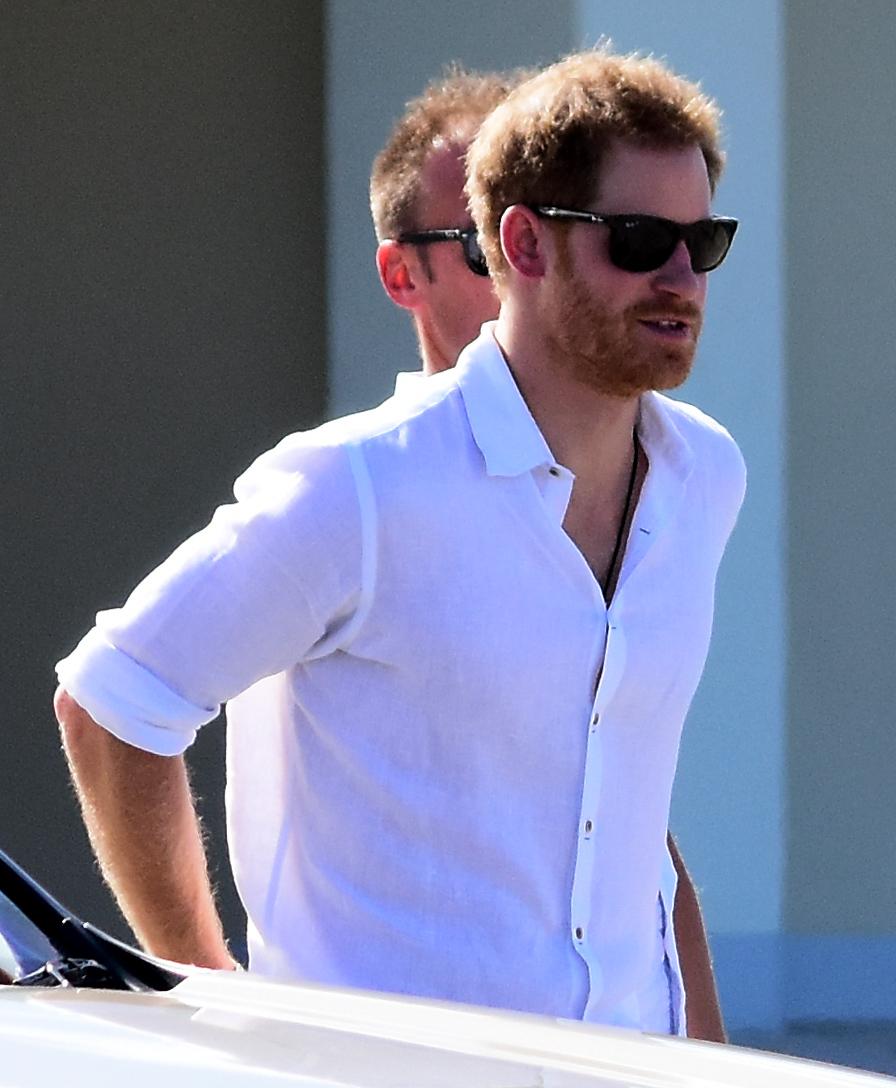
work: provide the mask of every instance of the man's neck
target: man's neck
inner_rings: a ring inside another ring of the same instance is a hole
[[[549,346],[522,323],[516,323],[503,313],[494,332],[519,389],[555,458],[574,473],[581,490],[601,489],[605,482],[616,479],[621,465],[631,463],[632,435],[637,419],[639,406],[639,397],[623,398],[609,395],[589,387],[578,378],[564,360],[552,357]]]
[[[457,357],[449,359],[443,347],[432,334],[426,323],[422,321],[415,315],[414,326],[424,375],[433,375],[449,369],[455,365]]]

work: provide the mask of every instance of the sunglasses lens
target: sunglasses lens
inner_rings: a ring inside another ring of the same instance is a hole
[[[645,216],[637,217],[614,219],[610,224],[610,258],[617,267],[630,272],[646,272],[658,269],[669,260],[680,240],[684,238],[690,257],[693,271],[698,273],[707,272],[719,266],[727,254],[737,226],[734,220],[706,219],[683,227],[672,221]]]
[[[687,244],[691,257],[692,268],[696,272],[706,272],[714,269],[720,265],[727,254],[733,239],[736,224],[729,220],[705,220],[694,224],[689,229]]]
[[[468,266],[476,275],[485,276],[489,275],[488,269],[484,253],[478,241],[477,233],[473,231],[464,235],[462,239],[465,259]]]
[[[659,219],[647,217],[615,218],[610,224],[610,236],[609,255],[612,262],[622,270],[638,273],[652,271],[660,267],[672,256],[679,238],[675,224]]]

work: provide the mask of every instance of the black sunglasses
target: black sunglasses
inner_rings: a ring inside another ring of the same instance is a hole
[[[733,218],[716,216],[686,224],[655,216],[635,214],[602,215],[590,212],[539,205],[530,209],[541,217],[558,220],[569,220],[606,225],[609,229],[609,258],[616,267],[634,273],[654,271],[666,263],[672,255],[680,240],[684,241],[690,256],[692,270],[696,273],[708,272],[718,267],[726,257],[738,226],[738,221]]]
[[[447,241],[457,241],[461,243],[465,262],[470,270],[476,275],[485,276],[489,274],[485,256],[479,244],[476,227],[465,228],[453,228],[433,229],[411,232],[404,232],[398,235],[397,241],[401,243],[416,244],[426,244]]]

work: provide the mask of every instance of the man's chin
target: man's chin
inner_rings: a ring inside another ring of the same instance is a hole
[[[674,365],[669,365],[663,368],[659,368],[654,375],[650,389],[657,391],[666,391],[678,388],[685,382],[690,375],[693,364],[693,355],[690,359],[679,361]]]
[[[686,381],[692,371],[693,357],[692,353],[688,358],[676,357],[648,363],[638,367],[598,368],[589,368],[587,364],[578,366],[578,374],[583,383],[606,395],[627,399],[653,391],[668,391],[678,388]]]
[[[697,345],[692,343],[673,348],[668,348],[662,352],[646,357],[638,375],[642,382],[642,392],[653,391],[665,391],[678,388],[686,381],[692,370]]]
[[[695,338],[673,342],[658,343],[652,339],[646,343],[639,329],[637,334],[604,320],[595,319],[585,328],[580,313],[572,316],[558,334],[549,340],[560,359],[564,359],[569,372],[590,389],[615,397],[632,398],[649,391],[672,390],[683,384],[691,372],[697,346]]]

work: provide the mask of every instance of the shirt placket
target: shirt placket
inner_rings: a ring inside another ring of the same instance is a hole
[[[599,944],[592,929],[596,889],[600,884],[600,874],[596,869],[596,831],[603,776],[603,753],[602,734],[612,717],[614,699],[624,675],[627,661],[627,642],[622,620],[626,584],[656,542],[658,531],[671,513],[657,497],[668,489],[655,486],[656,471],[641,496],[632,525],[615,594],[607,610],[597,581],[591,580],[596,624],[603,629],[595,636],[594,659],[594,695],[586,726],[582,795],[576,837],[575,860],[570,905],[570,936],[573,946],[588,970],[589,987],[583,1011],[585,1018],[601,998],[604,986]],[[575,478],[564,466],[552,465],[539,481],[542,497],[553,517],[562,523]],[[676,499],[678,488],[668,488]]]
[[[626,651],[625,635],[616,619],[619,593],[608,611],[598,585],[592,576],[591,581],[596,627],[605,627],[595,634],[593,671],[595,676],[594,695],[586,728],[582,797],[578,822],[570,916],[570,934],[573,946],[588,970],[589,986],[586,1008],[598,998],[603,987],[601,968],[595,945],[591,938],[592,906],[595,881],[595,829],[602,782],[602,758],[599,729],[603,716],[608,713],[613,696],[624,672]],[[563,521],[575,478],[564,466],[552,465],[545,474],[536,473],[543,500],[552,516],[559,523]]]
[[[575,950],[586,964],[589,975],[589,993],[586,1008],[598,999],[603,988],[602,972],[591,930],[593,897],[595,884],[595,830],[602,784],[603,761],[601,747],[600,728],[612,711],[612,701],[624,671],[627,652],[625,633],[616,618],[616,613],[612,605],[607,615],[607,626],[603,660],[598,664],[599,676],[587,725],[581,807],[579,815],[570,914],[571,937]]]
[[[657,542],[663,527],[672,517],[682,494],[682,483],[669,477],[660,462],[648,477],[634,516],[615,593],[606,614],[606,638],[603,657],[595,666],[597,681],[587,728],[581,807],[578,826],[570,915],[571,936],[574,948],[586,965],[589,977],[589,991],[584,1010],[585,1018],[600,1000],[604,988],[598,941],[592,931],[592,919],[596,890],[600,885],[600,873],[596,872],[595,838],[603,775],[603,734],[612,720],[614,699],[622,681],[627,663],[627,639],[622,620],[624,615],[623,604],[630,580]],[[597,607],[602,611],[603,599],[595,589]]]

